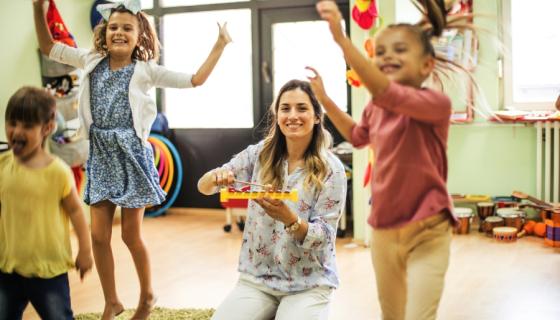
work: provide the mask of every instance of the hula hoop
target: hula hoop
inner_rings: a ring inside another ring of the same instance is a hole
[[[165,146],[161,146],[163,154],[166,156],[164,157],[165,165],[163,169],[163,173],[161,181],[162,185],[161,186],[167,194],[169,191],[169,186],[166,185],[171,181],[173,181],[173,174],[170,175],[169,168],[169,167],[173,165],[173,161],[171,155],[170,157],[169,152],[168,150]]]
[[[150,142],[154,156],[154,160],[155,164],[158,164],[160,161],[160,152],[159,150],[153,143],[150,139],[149,137],[148,140]]]
[[[163,169],[164,162],[162,161],[161,152],[159,148],[151,141],[150,142],[152,145],[154,152],[154,160],[158,170],[158,176],[161,176]]]
[[[166,185],[169,178],[168,163],[172,163],[173,161],[170,155],[166,146],[162,143],[155,139],[148,140],[152,143],[156,149],[161,154],[158,171],[158,174],[160,178],[160,187],[167,193],[169,190],[169,188],[165,188],[165,184]]]
[[[155,217],[159,216],[172,206],[178,196],[183,178],[183,169],[180,156],[176,148],[168,139],[161,135],[152,133],[150,136],[149,141],[154,141],[161,142],[166,148],[168,152],[169,172],[167,184],[168,184],[170,189],[174,182],[175,182],[171,192],[169,192],[167,198],[158,209],[152,210],[146,209],[145,216],[151,217]],[[175,166],[177,170],[173,170]],[[166,154],[164,149],[164,155]]]
[[[160,187],[163,188],[164,184],[161,177],[162,177],[163,170],[164,168],[165,162],[163,157],[160,157],[161,153],[159,146],[157,146],[152,138],[148,138],[148,140],[152,148],[154,155],[154,165],[156,166],[158,173],[159,178],[160,176],[159,183]]]
[[[165,186],[168,180],[169,179],[173,179],[173,177],[170,178],[169,175],[168,166],[169,168],[169,163],[172,163],[173,160],[168,158],[169,157],[166,156],[162,157],[162,169],[161,182],[160,184],[162,188],[163,188],[166,193],[170,190],[166,189],[164,188]]]
[[[161,178],[163,172],[166,171],[167,167],[167,159],[165,157],[161,157],[158,168],[158,174]],[[163,179],[162,181],[162,188],[163,186]],[[167,178],[166,176],[165,178]],[[159,151],[159,148],[158,149]]]
[[[165,185],[163,188],[166,193],[168,193],[170,188],[173,181],[174,171],[174,163],[173,158],[169,150],[168,146],[164,143],[160,141],[156,140],[152,141],[160,148],[164,155],[165,156],[161,158],[167,159],[166,160],[166,162],[170,162],[168,166],[164,166],[164,172],[161,181],[165,181]],[[169,166],[169,173],[167,170]],[[168,161],[167,161],[168,158],[170,160]]]

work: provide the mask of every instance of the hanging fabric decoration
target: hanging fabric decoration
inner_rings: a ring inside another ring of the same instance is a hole
[[[356,0],[356,2],[352,9],[352,18],[362,29],[367,30],[371,28],[374,24],[378,15],[377,5],[375,0]]]
[[[46,55],[40,54],[40,61],[42,81],[44,87],[49,87],[55,91],[58,95],[66,95],[72,90],[73,80],[69,74],[75,70],[74,67],[51,60]],[[54,0],[50,0],[46,14],[46,20],[48,28],[54,41],[62,43],[73,47],[77,47],[74,37],[70,34],[55,4]]]
[[[54,0],[49,0],[49,6],[46,14],[46,18],[48,26],[54,41],[63,43],[69,46],[77,47],[74,37],[70,33],[67,28],[55,4]]]
[[[374,153],[373,149],[369,148],[368,151],[368,163],[365,172],[364,171],[363,186],[364,188],[368,186],[370,184],[372,176],[374,165]]]

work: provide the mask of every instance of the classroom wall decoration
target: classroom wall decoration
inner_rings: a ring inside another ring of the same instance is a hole
[[[84,175],[82,167],[85,163],[87,159],[89,151],[89,142],[84,138],[78,137],[74,134],[78,126],[78,89],[81,74],[74,67],[53,61],[39,52],[41,71],[42,85],[51,92],[56,99],[57,105],[57,111],[56,120],[57,128],[49,140],[49,147],[51,152],[59,157],[71,167],[75,178],[78,191],[80,191]],[[74,38],[66,26],[57,8],[54,0],[49,0],[46,15],[47,24],[52,37],[55,42],[59,42],[72,47],[78,47]]]
[[[356,0],[351,12],[352,19],[359,27],[365,30],[369,30],[369,37],[363,45],[368,57],[372,58],[374,54],[373,36],[378,29],[382,26],[383,20],[378,13],[377,5],[375,0]],[[354,70],[350,69],[346,74],[347,81],[350,86],[357,87],[362,87],[362,82]]]

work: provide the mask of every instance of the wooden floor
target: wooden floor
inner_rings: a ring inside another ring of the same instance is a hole
[[[510,244],[498,243],[475,232],[468,235],[454,236],[451,251],[451,261],[446,280],[446,285],[439,311],[439,319],[482,320],[489,319],[560,319],[560,250],[544,246],[542,239],[529,237]],[[236,269],[241,237],[240,231],[235,229],[229,234],[222,231],[225,216],[211,212],[181,212],[175,211],[164,217],[145,219],[144,233],[152,258],[154,288],[159,297],[158,305],[173,308],[196,307],[216,307],[234,286],[238,277]],[[354,246],[349,239],[338,239],[337,244],[337,261],[342,285],[335,292],[331,308],[330,319],[348,320],[379,319],[380,314],[369,250],[360,246]],[[138,296],[138,283],[130,255],[120,239],[120,226],[115,224],[113,247],[117,264],[116,272],[118,292],[126,307],[135,307]],[[94,270],[81,284],[75,272],[71,272],[70,277],[73,309],[75,313],[102,311],[103,297],[97,274]],[[24,319],[39,319],[30,306],[26,311]]]

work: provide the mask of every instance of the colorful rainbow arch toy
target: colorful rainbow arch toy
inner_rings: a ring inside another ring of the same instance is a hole
[[[161,135],[152,133],[148,139],[154,154],[154,163],[158,172],[160,187],[168,194],[164,202],[158,206],[146,208],[145,216],[153,217],[161,215],[168,209],[170,208],[177,198],[182,185],[183,173],[182,161],[177,150],[170,140]]]

